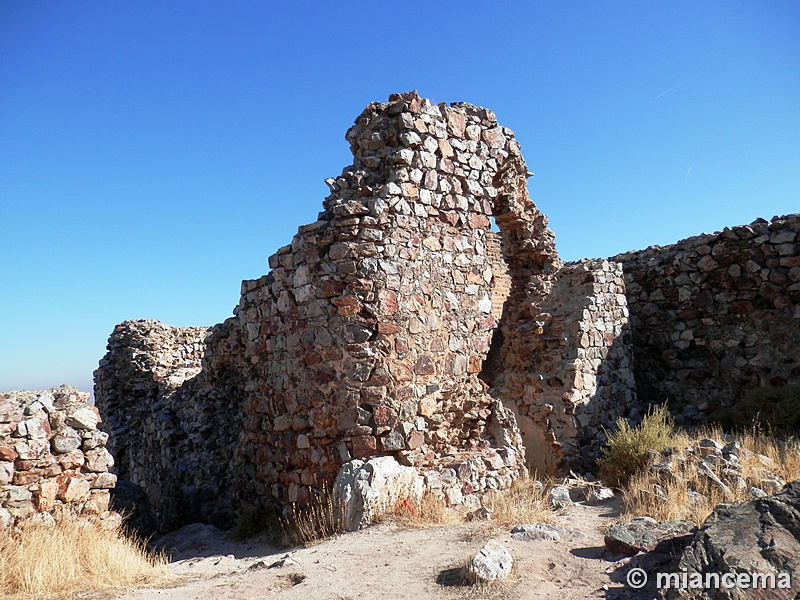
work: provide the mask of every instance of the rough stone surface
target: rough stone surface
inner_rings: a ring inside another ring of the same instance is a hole
[[[622,264],[625,275],[627,299],[631,317],[636,385],[639,396],[670,400],[679,422],[694,423],[706,421],[714,411],[729,404],[750,387],[800,384],[800,362],[796,349],[800,343],[800,259],[799,248],[800,214],[767,220],[759,219],[750,224],[690,238],[673,245],[619,255],[611,259]]]
[[[496,540],[489,540],[478,552],[471,560],[468,566],[468,572],[473,581],[484,583],[488,583],[500,579],[506,579],[509,575],[513,566],[513,558],[506,548],[501,543]]]
[[[113,459],[104,446],[106,436],[96,428],[100,420],[97,410],[89,402],[89,395],[68,385],[45,391],[13,391],[0,393],[0,529],[20,525],[31,519],[47,522],[80,516],[97,515],[108,517],[109,489],[114,487],[115,476],[107,471],[113,466]],[[92,440],[90,449],[85,446],[88,440]]]
[[[117,326],[109,341],[107,353],[95,374],[95,394],[108,437],[108,447],[116,463],[116,472],[120,480],[132,483],[147,494],[148,514],[144,529],[151,529],[151,518],[159,531],[169,531],[198,519],[229,527],[233,509],[232,470],[240,420],[239,384],[227,364],[236,354],[227,347],[229,340],[223,326],[183,328],[170,327],[153,320],[127,321]],[[214,386],[200,375],[205,362],[207,368],[216,372]],[[101,438],[88,437],[83,444],[88,450],[100,444]],[[212,363],[214,356],[220,356],[220,364]],[[206,349],[226,347],[209,353]]]
[[[769,574],[789,573],[791,577],[791,588],[770,590],[771,596],[760,595],[766,590],[719,589],[715,598],[795,598],[800,592],[800,480],[789,484],[779,493],[738,504],[718,506],[698,530],[678,561],[678,570],[690,573],[737,573],[741,572]],[[685,598],[680,590],[670,590],[664,597],[669,598]]]
[[[387,511],[391,511],[401,500],[418,501],[421,497],[423,490],[423,480],[415,468],[402,466],[391,456],[370,458],[367,462],[356,459],[344,465],[334,483],[333,490],[333,499],[335,510],[342,515],[342,523],[345,531],[354,531],[365,527],[374,522]]]
[[[516,526],[511,531],[512,538],[519,541],[539,541],[543,540],[556,541],[560,541],[562,535],[566,533],[565,527],[543,523],[537,523],[535,524],[524,524]]]
[[[669,521],[660,523],[648,517],[639,517],[627,522],[614,523],[604,537],[605,548],[613,554],[634,555],[640,552],[646,552],[654,549],[661,542],[685,534],[694,530],[696,525],[688,521]]]

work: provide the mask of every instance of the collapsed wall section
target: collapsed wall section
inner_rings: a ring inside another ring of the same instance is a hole
[[[108,435],[97,428],[100,419],[96,410],[89,402],[89,395],[69,386],[62,386],[46,391],[14,391],[0,393],[0,530],[33,521],[47,525],[65,518],[84,517],[107,519],[116,516],[109,512],[109,489],[114,487],[117,478],[107,470],[114,465],[112,455],[104,448]]]
[[[760,219],[748,225],[690,238],[674,245],[623,254],[611,259],[623,263],[633,331],[636,382],[640,397],[650,402],[669,401],[679,420],[691,423],[704,421],[718,409],[728,405],[750,387],[800,384],[800,260],[799,246],[800,214],[767,220]]]

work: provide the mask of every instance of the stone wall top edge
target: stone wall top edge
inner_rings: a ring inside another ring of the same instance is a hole
[[[757,235],[784,228],[800,229],[800,212],[788,215],[776,216],[769,221],[762,218],[758,218],[748,224],[726,227],[721,231],[710,233],[702,233],[676,242],[667,246],[652,245],[642,250],[632,250],[609,257],[607,260],[615,262],[624,263],[668,255],[682,251],[687,251],[695,249],[700,246],[714,243],[722,238],[733,239],[744,239],[755,236],[739,237],[740,233],[745,234],[751,229]]]

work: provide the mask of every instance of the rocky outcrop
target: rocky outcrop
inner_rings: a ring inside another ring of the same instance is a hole
[[[642,552],[647,552],[653,550],[663,541],[678,537],[694,531],[695,527],[692,522],[679,520],[660,523],[649,517],[639,517],[628,521],[623,521],[613,524],[605,534],[604,539],[605,548],[611,553],[632,556]]]
[[[774,577],[772,589],[767,585],[748,590],[737,587],[730,590],[721,585],[713,594],[713,598],[795,598],[800,592],[800,480],[789,484],[779,493],[739,504],[718,506],[697,532],[679,559],[678,570],[694,574],[704,574],[747,573]],[[665,594],[665,598],[691,597],[692,590],[670,589]],[[782,573],[789,574],[790,587],[780,590],[778,575]]]
[[[115,462],[105,446],[109,435],[98,429],[100,418],[96,409],[89,403],[89,395],[68,385],[45,391],[14,391],[0,393],[0,530],[35,519],[43,523],[52,523],[56,520],[78,516],[109,518],[109,490],[115,486],[116,476],[108,472]]]

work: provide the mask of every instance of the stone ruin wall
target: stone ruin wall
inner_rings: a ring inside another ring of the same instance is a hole
[[[524,264],[527,277],[545,272],[555,257],[552,234],[526,193],[524,164],[512,132],[499,126],[492,112],[465,104],[435,106],[411,93],[369,106],[347,134],[355,160],[338,178],[327,180],[332,191],[317,222],[300,228],[293,241],[270,258],[271,274],[245,284],[237,315],[247,334],[245,355],[252,364],[240,443],[245,472],[243,495],[260,497],[270,493],[283,501],[303,500],[304,490],[332,481],[342,464],[353,459],[386,454],[427,471],[428,485],[458,487],[447,492],[452,497],[509,485],[523,467],[517,437],[492,423],[505,420],[503,405],[492,398],[480,377],[501,308],[495,305],[514,284],[516,264]],[[495,277],[486,244],[496,244],[490,231],[492,215],[498,220],[510,273]]]
[[[238,370],[229,368],[229,362],[239,356],[236,339],[230,340],[226,326],[175,328],[151,320],[125,321],[117,326],[109,341],[108,351],[95,374],[95,392],[98,406],[104,415],[104,425],[110,436],[108,446],[115,458],[120,479],[145,491],[152,511],[153,527],[162,531],[174,529],[200,517],[222,527],[229,526],[232,511],[234,458],[241,419],[239,394],[242,386],[237,377]],[[209,361],[215,355],[227,357],[210,366]]]
[[[689,424],[706,421],[718,409],[729,405],[748,389],[760,386],[800,385],[800,224],[800,214],[767,220],[760,219],[749,225],[727,228],[721,232],[693,237],[671,246],[650,248],[613,257],[624,267],[632,327],[636,384],[640,398],[652,402],[669,401],[678,420]]]
[[[163,530],[197,519],[226,525],[236,505],[302,501],[331,481],[348,460],[389,455],[420,470],[429,489],[438,490],[452,502],[468,501],[484,490],[507,487],[526,467],[544,473],[590,470],[617,416],[638,420],[648,404],[670,398],[703,415],[728,398],[718,393],[722,381],[738,386],[796,381],[797,303],[797,216],[768,225],[763,223],[617,257],[563,264],[556,253],[553,234],[526,192],[528,172],[512,132],[498,125],[493,112],[463,103],[436,106],[410,92],[368,106],[347,134],[355,160],[339,177],[326,180],[331,191],[316,222],[299,228],[291,243],[269,258],[269,274],[243,283],[235,316],[212,328],[172,328],[153,321],[129,321],[117,327],[96,376],[96,397],[118,456],[118,473],[146,490]]]
[[[109,489],[114,487],[116,476],[107,471],[115,464],[105,445],[108,435],[96,428],[100,419],[96,410],[89,402],[89,395],[67,385],[47,391],[16,391],[0,393],[0,530],[33,521],[47,524],[65,518],[83,517],[109,519]]]

